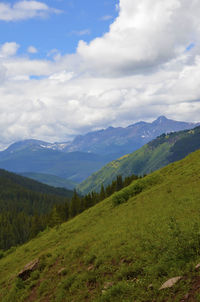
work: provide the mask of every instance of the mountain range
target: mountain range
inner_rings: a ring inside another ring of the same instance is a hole
[[[115,127],[110,127],[106,129],[88,133],[88,134],[76,137],[72,142],[67,144],[63,149],[63,151],[68,152],[76,151],[87,152],[91,152],[97,154],[112,155],[113,159],[117,158],[138,149],[150,141],[163,133],[166,133],[183,130],[194,128],[194,127],[199,125],[199,123],[191,123],[176,121],[168,119],[164,116],[160,116],[155,120],[151,123],[146,122],[142,121],[131,125],[125,128],[121,127],[113,128]]]
[[[23,173],[28,173],[32,172],[40,174],[45,174],[54,175],[59,177],[63,179],[69,179],[74,182],[80,182],[84,179],[88,177],[90,174],[99,169],[109,161],[103,156],[88,153],[80,152],[73,152],[67,153],[49,148],[42,142],[35,140],[27,140],[22,142],[18,142],[12,145],[4,151],[0,152],[0,168],[27,176]],[[33,177],[39,181],[42,175],[38,175],[38,177]]]
[[[102,130],[91,132],[81,136],[77,136],[72,142],[52,143],[32,139],[16,142],[10,146],[5,150],[0,152],[0,168],[27,176],[34,179],[51,185],[69,188],[73,188],[77,183],[81,183],[93,173],[97,171],[111,161],[127,154],[142,147],[142,146],[163,133],[167,133],[177,131],[193,128],[200,124],[175,121],[161,116],[151,123],[141,122],[131,125],[125,128],[121,127],[116,128],[112,127]]]

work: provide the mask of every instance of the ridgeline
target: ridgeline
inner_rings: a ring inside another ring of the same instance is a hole
[[[190,153],[200,149],[200,127],[197,127],[191,130],[186,130],[177,132],[173,132],[168,134],[163,134],[154,140],[153,140],[138,150],[130,154],[128,154],[116,160],[111,162],[105,166],[101,169],[90,176],[80,184],[77,187],[79,191],[85,194],[91,191],[99,191],[102,183],[105,187],[113,181],[117,175],[128,176],[133,174],[140,175],[148,174],[175,161],[182,159]]]

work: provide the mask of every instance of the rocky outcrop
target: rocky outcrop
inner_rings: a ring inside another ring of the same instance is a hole
[[[181,278],[182,280],[182,276],[177,276],[179,277],[175,277],[168,280],[161,286],[159,290],[160,290],[173,287]]]
[[[23,280],[25,280],[29,278],[31,273],[31,272],[35,271],[38,267],[39,263],[39,259],[36,259],[34,260],[29,263],[19,272],[17,276]]]

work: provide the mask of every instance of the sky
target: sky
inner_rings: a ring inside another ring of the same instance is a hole
[[[200,2],[196,0],[170,0],[166,1],[156,0],[104,0],[100,1],[84,0],[65,0],[33,1],[29,0],[17,1],[0,1],[0,149],[4,148],[15,141],[32,138],[51,142],[58,141],[68,141],[77,135],[111,126],[127,126],[141,120],[150,121],[161,115],[178,120],[196,122],[200,120]]]

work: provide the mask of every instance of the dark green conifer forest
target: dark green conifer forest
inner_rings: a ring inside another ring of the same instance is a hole
[[[101,201],[115,192],[128,185],[138,177],[134,175],[127,177],[123,180],[121,176],[119,176],[108,186],[106,188],[102,185],[100,193],[92,192],[84,196],[80,196],[76,190],[72,192],[62,189],[61,190],[52,188],[9,172],[1,170],[0,173],[0,250],[7,250],[14,246],[20,245],[33,238],[47,227],[53,227],[72,218]]]
[[[6,250],[13,246],[19,245],[27,241],[36,236],[39,232],[43,230],[50,224],[51,216],[51,212],[54,205],[60,206],[58,205],[69,203],[70,199],[73,194],[73,192],[66,190],[53,188],[28,179],[0,169],[0,250]]]

